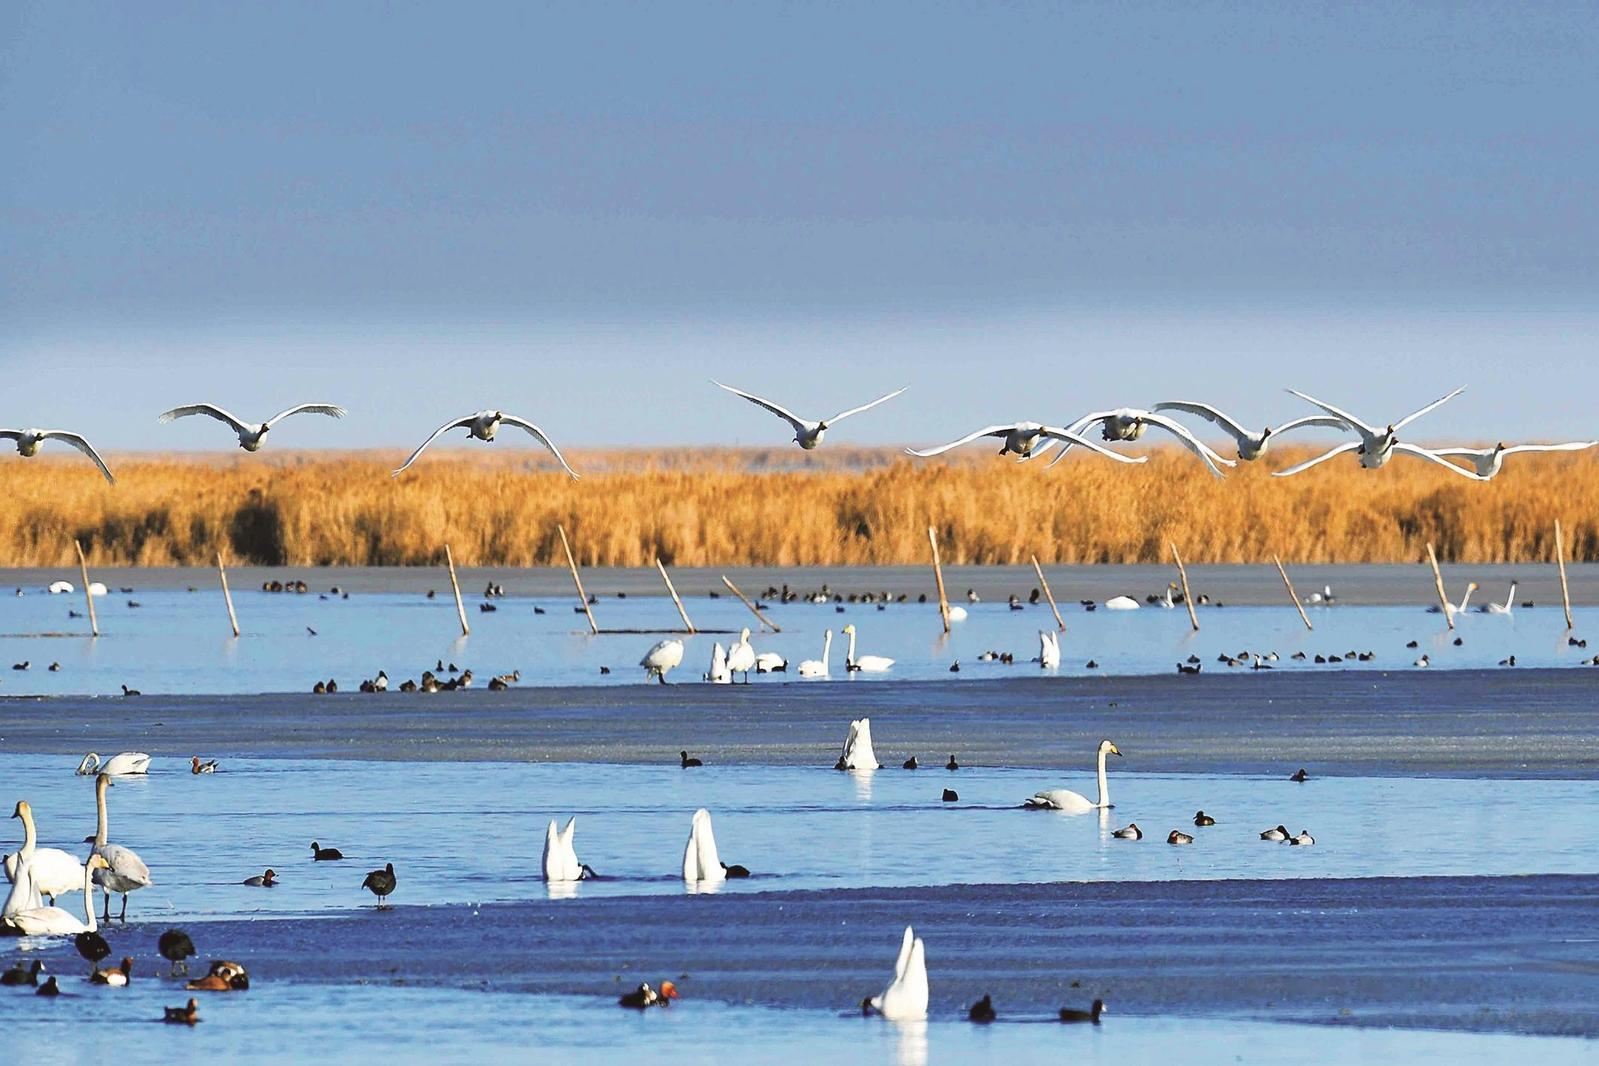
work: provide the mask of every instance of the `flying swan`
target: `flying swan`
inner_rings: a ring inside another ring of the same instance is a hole
[[[1464,386],[1412,413],[1380,430],[1339,409],[1293,389],[1286,390],[1344,421],[1361,438],[1335,447],[1317,457],[1274,473],[1273,477],[1286,477],[1306,470],[1345,452],[1356,451],[1362,468],[1375,470],[1384,467],[1396,452],[1413,455],[1433,462],[1461,476],[1476,480],[1486,479],[1442,458],[1434,451],[1398,441],[1397,432],[1409,423],[1447,402],[1465,390]]]
[[[712,383],[769,411],[791,424],[795,432],[794,440],[802,449],[813,450],[821,444],[827,429],[846,418],[870,409],[903,393],[906,389],[902,388],[873,400],[866,404],[842,412],[829,418],[818,421],[806,420],[773,402],[713,380]]]
[[[240,448],[250,452],[259,451],[265,442],[265,436],[274,425],[288,417],[301,413],[315,413],[341,419],[347,412],[345,408],[337,405],[321,403],[303,403],[280,412],[265,422],[252,424],[244,422],[221,407],[206,402],[177,407],[158,415],[158,422],[165,424],[180,418],[196,415],[205,415],[230,425],[238,436]]]
[[[1234,438],[1237,446],[1237,458],[1243,461],[1255,461],[1265,454],[1273,437],[1302,427],[1315,426],[1343,429],[1348,427],[1343,419],[1327,415],[1311,415],[1292,420],[1275,428],[1268,426],[1258,433],[1252,432],[1227,415],[1211,405],[1189,401],[1171,401],[1155,404],[1152,411],[1176,410],[1197,416],[1217,426]]]
[[[1056,789],[1041,791],[1024,801],[1024,806],[1058,811],[1069,814],[1083,814],[1100,809],[1107,809],[1113,806],[1108,799],[1106,767],[1106,758],[1110,753],[1120,757],[1122,753],[1112,741],[1106,739],[1101,742],[1097,750],[1097,768],[1098,802],[1090,802],[1085,796],[1067,789]]]
[[[1067,433],[1080,435],[1093,424],[1100,423],[1102,436],[1105,441],[1138,441],[1151,425],[1176,435],[1181,444],[1200,458],[1215,477],[1223,478],[1220,466],[1234,467],[1235,462],[1222,457],[1207,446],[1182,424],[1166,416],[1139,409],[1123,408],[1109,411],[1089,413],[1067,427]],[[1074,445],[1072,441],[1063,441],[1053,435],[1049,440],[1034,449],[1033,458],[1041,455],[1059,443],[1062,451],[1049,465],[1056,465]]]
[[[915,936],[912,927],[907,926],[895,964],[893,979],[881,995],[866,999],[862,1005],[864,1013],[876,1013],[891,1021],[913,1021],[926,1019],[929,996],[924,942]]]
[[[1031,458],[1044,440],[1082,446],[1114,460],[1126,463],[1143,463],[1147,457],[1128,456],[1098,444],[1076,432],[1032,422],[1018,422],[1013,424],[989,426],[947,443],[926,449],[906,449],[909,454],[923,458],[935,456],[984,437],[1002,438],[1002,445],[998,455],[1016,454],[1023,459]]]
[[[1461,448],[1433,449],[1433,455],[1466,458],[1473,464],[1479,477],[1484,480],[1490,480],[1500,472],[1505,456],[1527,452],[1574,451],[1587,450],[1599,442],[1594,441],[1554,444],[1527,444],[1507,446],[1502,442],[1497,443],[1494,448],[1480,450]]]
[[[29,458],[36,456],[42,443],[47,440],[59,440],[80,451],[94,462],[108,483],[115,485],[115,478],[101,457],[85,437],[77,433],[61,430],[43,430],[31,428],[24,430],[0,429],[0,439],[9,439],[15,441],[20,455]]]
[[[433,441],[446,432],[455,428],[464,428],[468,430],[469,438],[492,442],[502,424],[523,429],[548,448],[572,479],[578,479],[577,475],[567,463],[557,447],[538,426],[522,418],[495,410],[485,410],[450,421],[441,426],[421,444],[391,476],[396,477],[409,467]]]

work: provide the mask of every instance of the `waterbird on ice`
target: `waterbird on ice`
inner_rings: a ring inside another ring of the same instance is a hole
[[[756,654],[750,642],[751,630],[747,626],[741,630],[740,639],[728,648],[726,667],[730,679],[732,674],[742,674],[744,683],[749,683],[748,673],[756,666]]]
[[[812,421],[801,418],[780,405],[752,394],[713,380],[711,382],[719,387],[771,412],[791,424],[795,432],[794,440],[802,449],[813,450],[821,444],[827,429],[848,417],[866,411],[903,393],[906,389],[902,388],[857,407],[846,410],[827,419]]]
[[[180,967],[187,974],[186,959],[197,954],[194,944],[186,932],[178,929],[170,929],[162,933],[158,941],[158,953],[172,964],[169,973],[178,974]]]
[[[907,926],[895,964],[893,978],[890,983],[880,995],[865,999],[862,1004],[863,1014],[875,1013],[890,1021],[909,1021],[926,1019],[929,991],[923,940],[914,936],[913,927]]]
[[[266,435],[277,423],[290,416],[301,413],[316,413],[339,419],[347,413],[346,409],[337,405],[322,403],[302,403],[280,412],[263,423],[246,423],[219,406],[207,403],[200,403],[173,408],[158,416],[158,423],[168,423],[180,418],[196,415],[204,415],[230,425],[237,434],[240,448],[250,452],[258,451],[264,444]]]
[[[92,854],[104,858],[104,863],[94,874],[94,882],[100,886],[104,897],[105,911],[104,919],[109,922],[110,897],[113,893],[122,895],[121,920],[126,921],[127,896],[130,892],[149,886],[153,883],[148,867],[133,849],[120,845],[108,843],[108,821],[106,793],[113,785],[112,776],[102,771],[96,778],[97,827]]]
[[[1346,452],[1356,451],[1362,468],[1375,470],[1385,466],[1396,452],[1413,455],[1433,462],[1461,476],[1475,480],[1485,479],[1442,458],[1435,451],[1398,441],[1397,432],[1406,425],[1465,391],[1463,386],[1379,430],[1346,412],[1293,389],[1286,390],[1343,421],[1348,429],[1358,434],[1360,439],[1339,445],[1314,458],[1273,473],[1273,477],[1284,477],[1299,473]]]
[[[662,684],[666,684],[666,673],[681,664],[684,653],[684,645],[681,640],[671,639],[663,639],[651,647],[638,664],[646,670],[646,682],[652,677]]]
[[[450,421],[441,426],[421,444],[391,476],[396,477],[407,469],[439,436],[454,428],[467,428],[469,438],[492,443],[501,424],[522,428],[548,449],[573,480],[579,477],[567,463],[557,447],[539,427],[527,420],[496,410],[485,410]]]
[[[0,429],[0,439],[9,439],[15,441],[20,455],[29,458],[36,456],[42,443],[47,440],[59,440],[80,451],[94,462],[108,483],[115,485],[115,478],[101,457],[85,437],[78,433],[61,430],[43,430],[31,428],[26,430]]]
[[[372,892],[378,899],[377,907],[381,909],[386,906],[386,898],[395,890],[397,883],[393,865],[390,861],[383,869],[370,871],[366,876],[361,886]]]
[[[1174,410],[1194,415],[1212,423],[1234,438],[1236,443],[1238,460],[1255,461],[1265,454],[1273,437],[1300,428],[1311,426],[1345,428],[1343,419],[1327,415],[1311,415],[1292,420],[1275,428],[1268,426],[1258,433],[1252,432],[1213,406],[1193,401],[1170,401],[1155,404],[1151,410],[1155,412]]]
[[[1083,814],[1100,809],[1107,809],[1113,806],[1108,799],[1106,764],[1107,755],[1113,754],[1121,757],[1121,753],[1113,742],[1108,739],[1101,742],[1096,751],[1098,796],[1097,802],[1090,802],[1085,796],[1067,789],[1056,789],[1040,791],[1024,801],[1024,806],[1058,811],[1069,814]]]

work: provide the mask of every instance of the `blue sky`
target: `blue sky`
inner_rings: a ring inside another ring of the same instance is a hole
[[[352,418],[285,427],[276,446],[409,446],[446,417],[491,405],[525,414],[568,444],[763,443],[782,433],[776,421],[707,385],[710,375],[822,414],[909,382],[912,391],[837,435],[854,443],[936,441],[992,420],[1066,421],[1089,408],[1206,398],[1254,423],[1299,412],[1288,384],[1384,421],[1465,382],[1471,390],[1415,428],[1433,440],[1595,434],[1599,366],[1598,15],[1592,5],[1427,4],[1299,5],[652,5],[164,4],[129,7],[16,3],[0,7],[0,308],[1,424],[85,425],[106,448],[210,448],[227,442],[193,422],[158,428],[153,415],[171,404],[209,398],[249,415],[307,398],[346,403]]]

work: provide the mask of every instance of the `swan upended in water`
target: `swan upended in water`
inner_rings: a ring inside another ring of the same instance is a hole
[[[1058,636],[1055,632],[1040,630],[1038,634],[1040,643],[1040,654],[1035,661],[1039,663],[1041,668],[1050,669],[1058,668],[1060,661],[1060,650]]]
[[[704,680],[714,684],[731,684],[731,674],[728,668],[728,659],[726,650],[718,640],[713,645],[712,657],[708,672],[704,676]]]
[[[96,931],[97,923],[92,904],[92,878],[108,864],[102,856],[93,853],[84,867],[81,886],[84,893],[84,916],[82,920],[60,907],[44,906],[18,910],[5,919],[9,926],[25,936],[46,936],[69,935]],[[14,888],[29,893],[33,891],[29,863],[22,863],[18,869],[19,882]]]
[[[833,635],[832,629],[825,631],[822,656],[821,660],[804,660],[798,666],[797,671],[802,678],[825,677],[829,675],[830,651]]]
[[[31,906],[39,906],[43,901],[39,897],[48,896],[53,905],[57,896],[80,889],[83,878],[83,864],[73,855],[61,849],[36,847],[37,835],[31,807],[26,800],[18,800],[12,817],[21,819],[24,827],[24,842],[19,851],[5,856],[4,865],[7,877],[14,884],[17,880],[17,870],[23,861],[30,865],[34,895],[31,901]]]
[[[246,451],[255,452],[263,446],[266,434],[278,423],[291,416],[302,413],[322,414],[337,419],[348,413],[342,406],[323,403],[302,403],[280,412],[262,423],[246,423],[221,407],[206,402],[177,407],[162,413],[158,418],[159,423],[168,423],[180,418],[197,415],[204,415],[230,425],[238,436],[239,446]]]
[[[585,879],[587,868],[578,859],[574,847],[575,821],[574,815],[568,821],[564,830],[558,829],[556,820],[552,819],[548,824],[543,855],[544,880],[549,881],[576,881]]]
[[[702,807],[692,815],[691,828],[683,858],[683,876],[685,881],[693,883],[719,883],[727,878],[726,868],[721,864],[715,840],[710,813]]]
[[[851,622],[844,627],[843,632],[848,638],[848,646],[846,656],[847,669],[852,672],[886,672],[893,666],[894,660],[888,657],[869,655],[857,658],[855,654],[856,640],[856,628]]]
[[[104,861],[92,880],[101,887],[105,902],[105,919],[109,921],[110,896],[115,893],[122,895],[121,917],[125,920],[128,893],[153,884],[148,867],[132,848],[108,843],[108,822],[106,792],[113,784],[111,776],[103,771],[96,778],[97,827],[92,854],[101,857]]]
[[[25,430],[0,429],[0,439],[9,439],[16,442],[18,454],[26,458],[36,457],[43,442],[47,440],[59,440],[80,451],[94,462],[108,483],[115,484],[115,478],[99,454],[84,436],[78,433],[60,430],[45,430],[30,428]]]
[[[1137,464],[1148,460],[1143,456],[1129,456],[1103,446],[1074,431],[1033,422],[1019,422],[1010,424],[989,426],[947,443],[926,449],[905,449],[909,454],[924,458],[935,456],[985,437],[999,437],[1003,443],[998,455],[1015,454],[1024,459],[1031,458],[1044,440],[1051,440],[1050,448],[1056,443],[1081,446],[1119,462]]]
[[[836,765],[839,769],[855,771],[880,769],[881,765],[877,759],[873,748],[869,717],[858,720],[852,720],[841,755]]]
[[[1593,448],[1599,442],[1589,441],[1555,444],[1527,444],[1507,446],[1502,442],[1497,443],[1493,449],[1478,449],[1456,448],[1433,449],[1432,453],[1439,456],[1465,458],[1473,464],[1479,477],[1485,480],[1491,479],[1499,473],[1502,468],[1504,458],[1509,455],[1528,452],[1577,451]]]
[[[1059,811],[1068,814],[1082,814],[1101,809],[1113,807],[1108,798],[1106,763],[1107,755],[1113,754],[1120,757],[1122,753],[1111,740],[1102,740],[1097,750],[1097,770],[1098,802],[1091,802],[1084,796],[1069,789],[1056,789],[1041,791],[1024,801],[1025,806]]]
[[[639,662],[639,666],[646,668],[646,681],[653,677],[662,684],[666,684],[666,673],[681,664],[684,654],[684,645],[681,640],[671,639],[663,639],[650,648]]]
[[[85,755],[75,772],[78,776],[87,776],[106,774],[113,776],[126,776],[147,774],[151,757],[147,753],[127,751],[114,755],[102,762],[99,755],[92,751]]]
[[[492,443],[501,424],[524,429],[550,451],[570,477],[575,480],[579,477],[566,462],[558,448],[538,426],[522,418],[496,410],[484,410],[448,422],[441,426],[410,454],[405,462],[390,475],[396,477],[413,464],[425,449],[444,433],[455,428],[467,428],[469,438]]]
[[[1273,438],[1289,431],[1309,426],[1347,428],[1343,419],[1329,415],[1311,415],[1292,420],[1275,428],[1268,426],[1258,433],[1249,430],[1213,406],[1193,401],[1172,401],[1155,404],[1151,410],[1155,412],[1174,410],[1194,415],[1212,423],[1230,435],[1236,443],[1238,460],[1255,461],[1265,454]]]
[[[1293,389],[1287,391],[1343,421],[1360,439],[1339,445],[1317,457],[1273,473],[1273,477],[1286,477],[1306,470],[1346,452],[1355,451],[1363,468],[1375,470],[1385,466],[1395,453],[1409,454],[1435,463],[1461,476],[1475,480],[1486,480],[1480,476],[1442,458],[1435,451],[1398,441],[1397,433],[1404,426],[1440,406],[1464,391],[1463,386],[1381,429],[1366,423],[1346,412]]]
[[[858,407],[851,408],[831,417],[817,421],[803,419],[776,403],[717,381],[711,382],[719,387],[767,410],[788,422],[795,430],[794,440],[802,449],[813,450],[821,444],[827,430],[843,419],[870,409],[903,393],[907,389],[901,388]]]
[[[1067,427],[1067,433],[1081,435],[1095,423],[1101,423],[1101,434],[1104,441],[1139,441],[1150,426],[1162,429],[1176,436],[1181,444],[1200,458],[1215,477],[1224,478],[1220,466],[1235,466],[1235,461],[1226,459],[1207,446],[1182,424],[1166,416],[1136,408],[1122,408],[1113,410],[1089,413]],[[1060,462],[1074,445],[1072,441],[1052,437],[1032,451],[1035,458],[1059,444],[1060,452],[1049,465]]]
[[[913,1021],[926,1019],[929,996],[929,989],[923,940],[914,936],[913,927],[907,926],[895,964],[893,979],[880,995],[867,999],[862,1008],[869,1012],[874,1012],[891,1021]]]

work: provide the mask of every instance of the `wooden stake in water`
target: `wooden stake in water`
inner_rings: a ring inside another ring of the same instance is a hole
[[[1433,544],[1429,541],[1426,546],[1431,567],[1435,580],[1435,587],[1442,611],[1449,629],[1454,629],[1453,615],[1454,611],[1452,606],[1448,601]]]
[[[753,613],[761,625],[768,627],[775,633],[781,632],[780,627],[775,623],[769,621],[759,610],[756,605],[749,600],[726,575],[722,575],[721,579],[729,590]]]
[[[1563,541],[1561,524],[1558,518],[1555,523],[1556,548],[1557,562],[1562,594],[1565,617],[1568,631],[1574,628],[1567,578],[1564,562]]]
[[[223,593],[232,632],[235,638],[239,637],[240,632],[227,579],[222,554],[218,552],[216,558],[221,588]]]
[[[1035,555],[1031,555],[1031,560],[1042,589],[1057,622],[1059,631],[1064,632],[1066,627],[1053,596],[1049,585]]]
[[[558,524],[558,531],[568,562],[570,571],[579,595],[580,604],[588,620],[592,634],[598,634],[600,630],[590,608],[587,598],[564,527]]]
[[[950,613],[942,571],[935,529],[930,525],[928,532],[931,548],[940,610],[944,632],[948,634],[951,630],[950,619]]]
[[[1175,543],[1173,541],[1170,545],[1176,565],[1179,571],[1180,581],[1183,592],[1184,602],[1190,618],[1192,629],[1197,632],[1200,627],[1190,591],[1185,568]]]
[[[1274,554],[1274,561],[1292,601],[1308,631],[1314,629],[1303,607],[1281,562],[1280,557]]]
[[[90,589],[90,583],[86,563],[86,559],[80,541],[75,540],[75,546],[80,562],[80,574],[86,598],[88,616],[91,623],[91,633],[92,637],[98,637],[97,617],[92,595]]]
[[[668,573],[658,556],[655,560],[658,569],[679,612],[687,632],[692,635],[697,632],[690,619],[682,602],[675,589]]]
[[[445,545],[447,564],[462,633],[462,636],[468,636],[470,632],[453,558],[449,545]]]

